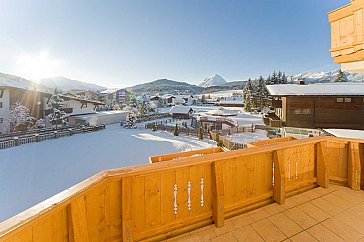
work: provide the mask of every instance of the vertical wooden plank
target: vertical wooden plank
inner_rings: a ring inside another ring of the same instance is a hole
[[[110,231],[111,237],[109,238],[121,238],[122,232],[122,184],[120,179],[116,180],[113,180],[109,182],[109,188],[110,200],[109,198],[110,210],[109,217],[110,223]]]
[[[361,167],[360,160],[359,147],[359,143],[355,142],[349,142],[348,147],[348,185],[351,189],[356,190],[360,190],[360,183]]]
[[[185,167],[176,170],[176,174],[177,194],[177,198],[176,196],[177,202],[177,210],[176,219],[181,219],[187,217],[189,214],[187,201],[188,199],[188,190],[187,192],[188,181],[190,181],[190,167]]]
[[[273,190],[273,200],[277,202],[278,204],[283,205],[285,202],[285,190],[286,184],[285,186],[286,181],[285,162],[284,158],[285,156],[284,151],[280,150],[276,150],[273,154],[273,160],[275,169],[274,170],[275,180]]]
[[[145,181],[144,185],[145,189],[145,220],[146,228],[150,228],[161,224],[161,195],[160,191],[161,189],[161,185],[160,178],[161,180],[161,175],[162,174],[158,173],[156,174],[146,175],[145,177]]]
[[[214,222],[217,227],[222,227],[224,224],[224,189],[222,167],[222,161],[216,161],[212,163],[212,200],[213,220]]]
[[[174,190],[175,178],[176,174],[175,170],[171,170],[173,171],[167,171],[162,173],[161,176],[161,224],[164,225],[171,222],[175,220],[174,207],[174,193],[173,195]]]
[[[325,141],[323,141],[316,144],[316,154],[317,172],[316,176],[317,174],[318,185],[324,188],[327,188],[329,185],[329,171],[327,162],[327,152],[326,150],[327,146],[327,142]]]
[[[70,208],[73,234],[74,238],[73,237],[74,241],[81,242],[87,242],[89,241],[88,232],[87,217],[85,204],[85,200],[84,196],[80,196],[70,203]]]
[[[133,194],[132,185],[132,177],[124,177],[126,178],[122,178],[121,182],[122,184],[121,188],[122,192],[121,211],[122,223],[122,241],[127,242],[133,241],[133,221],[132,219],[133,209],[132,192]]]
[[[136,209],[133,209],[133,218],[134,232],[137,233],[142,230],[145,229],[146,225],[145,208],[145,202],[149,202],[145,200],[145,187],[144,183],[145,181],[145,177],[143,176],[137,176],[133,178],[132,188],[133,186],[133,191],[132,195],[133,205]]]

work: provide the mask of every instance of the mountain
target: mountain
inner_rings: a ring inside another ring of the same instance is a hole
[[[213,86],[207,87],[205,88],[204,93],[209,93],[218,91],[233,90],[240,90],[244,89],[246,81],[234,81],[230,82],[226,82],[225,84],[217,86]]]
[[[337,69],[336,71],[322,72],[307,72],[298,74],[292,77],[292,81],[294,82],[298,82],[299,80],[303,80],[307,83],[316,83],[333,82],[335,81],[339,71]],[[344,72],[344,75],[347,80],[347,81],[354,82],[364,82],[364,74],[360,73],[356,73]]]
[[[94,84],[70,79],[60,76],[56,77],[44,79],[40,80],[39,83],[50,88],[54,89],[56,88],[61,90],[65,92],[72,90],[83,90],[98,91],[102,91],[108,89],[105,87]]]
[[[127,92],[128,91],[138,94],[158,94],[156,93],[163,94],[175,94],[173,95],[182,94],[197,94],[201,93],[204,89],[205,88],[194,85],[189,84],[184,82],[180,82],[166,79],[159,79],[154,81],[142,84],[127,88]]]
[[[206,87],[217,86],[221,86],[227,83],[225,79],[223,79],[220,75],[216,74],[213,74],[213,75],[207,78],[200,84],[198,85],[201,87]]]
[[[0,86],[7,86],[19,88],[24,89],[39,91],[46,92],[52,92],[52,90],[46,86],[17,76],[3,73],[0,73]]]

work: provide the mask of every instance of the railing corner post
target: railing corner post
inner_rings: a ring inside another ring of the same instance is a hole
[[[285,187],[286,177],[284,163],[284,155],[282,150],[277,150],[273,152],[274,172],[274,177],[273,196],[273,200],[279,204],[282,205],[286,204],[285,203]]]
[[[359,147],[359,143],[355,142],[349,142],[348,145],[348,187],[349,187],[354,190],[360,190],[361,169],[360,158]]]
[[[327,154],[326,149],[327,145],[327,141],[322,141],[316,144],[316,155],[317,175],[317,179],[318,185],[324,188],[327,188],[329,185],[329,173],[327,161]]]
[[[129,242],[133,241],[133,231],[132,206],[133,208],[132,201],[132,177],[126,177],[121,179],[122,187],[122,212],[121,216],[122,218],[122,241],[125,242]]]

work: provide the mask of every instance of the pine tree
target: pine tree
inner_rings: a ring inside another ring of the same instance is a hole
[[[244,91],[243,89],[244,103],[245,111],[250,112],[252,111],[252,99],[253,85],[251,79],[249,78],[245,86]]]
[[[66,122],[65,116],[66,114],[63,110],[63,98],[62,100],[60,91],[57,90],[59,89],[55,89],[53,94],[50,99],[49,109],[50,113],[48,116],[50,119],[51,124],[55,126],[56,130],[58,127],[58,125],[64,125]]]
[[[31,116],[30,111],[26,106],[21,105],[19,101],[18,100],[15,104],[10,107],[9,114],[9,120],[10,130],[13,131],[25,131],[32,127],[35,124],[37,120],[33,117]]]
[[[173,134],[174,136],[178,136],[179,134],[179,130],[178,123],[176,123]]]
[[[338,74],[334,82],[347,82],[346,78],[344,74],[341,69],[338,71]]]
[[[281,84],[288,84],[288,79],[285,74],[284,72],[281,78]]]
[[[129,112],[126,117],[126,121],[124,127],[130,129],[131,129],[135,128],[136,124],[136,118],[134,113],[133,112]]]
[[[203,140],[203,128],[201,127],[199,127],[198,134],[198,138],[201,140]]]
[[[153,132],[157,131],[157,124],[154,122],[153,124],[152,131],[155,131]]]

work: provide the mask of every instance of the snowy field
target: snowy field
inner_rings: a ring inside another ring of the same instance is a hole
[[[267,132],[264,130],[257,129],[255,132],[248,132],[235,134],[231,135],[227,135],[227,137],[230,141],[241,144],[245,144],[249,142],[254,142],[260,140],[265,140],[269,139],[267,136]]]
[[[171,134],[162,132],[153,132],[149,130],[127,130],[117,124],[108,126],[105,130],[87,134],[83,134],[36,143],[28,144],[0,151],[0,161],[2,169],[0,171],[0,222],[52,196],[103,170],[134,165],[147,164],[148,156],[207,148],[216,146],[215,142],[205,140],[201,141],[196,138],[181,136],[176,137]]]

